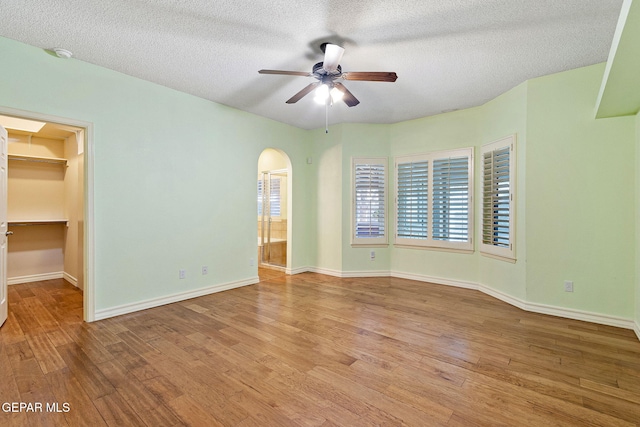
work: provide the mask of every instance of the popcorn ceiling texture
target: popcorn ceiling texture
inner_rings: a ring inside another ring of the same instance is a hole
[[[344,71],[396,71],[399,77],[395,83],[345,81],[346,86],[362,103],[350,109],[340,102],[330,110],[330,122],[391,123],[480,105],[530,78],[606,61],[623,0],[408,0],[404,1],[350,0],[251,0],[1,0],[0,5],[0,35],[45,49],[60,47],[73,51],[74,60],[85,61],[223,104],[306,129],[324,127],[324,108],[315,104],[311,95],[291,106],[284,102],[313,80],[306,77],[260,75],[256,72],[261,68],[306,71],[323,58],[318,45],[324,41],[338,43],[346,49],[341,65]]]

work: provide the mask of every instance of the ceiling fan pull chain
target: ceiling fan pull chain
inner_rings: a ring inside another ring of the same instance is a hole
[[[328,115],[329,105],[329,101],[328,99],[325,103],[325,133],[328,134]]]

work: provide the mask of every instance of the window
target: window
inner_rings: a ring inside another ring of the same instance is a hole
[[[427,156],[421,156],[408,159],[403,159],[396,162],[397,196],[397,214],[396,243],[400,239],[424,240],[428,239],[427,226],[428,204],[428,183],[429,161]]]
[[[271,181],[270,182],[270,190],[267,195],[268,199],[266,201],[270,211],[270,216],[275,217],[281,217],[281,198],[280,187],[281,179],[278,177],[271,177],[270,180],[267,179],[263,180],[262,179],[258,180],[258,216],[262,216],[263,194],[263,186],[265,181]]]
[[[387,194],[387,158],[352,158],[353,182],[352,189],[353,193],[352,198],[353,202],[352,213],[352,245],[387,245],[387,216],[386,212]]]
[[[473,250],[472,234],[473,148],[463,149],[400,157],[396,157],[396,233],[395,244],[402,245],[468,250]]]
[[[515,134],[489,144],[482,146],[483,182],[483,205],[482,238],[481,252],[508,259],[515,260],[514,235],[515,226],[514,203],[515,181]]]

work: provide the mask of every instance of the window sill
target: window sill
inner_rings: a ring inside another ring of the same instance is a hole
[[[351,247],[356,248],[386,248],[390,245],[387,243],[374,244],[364,243],[351,243]]]
[[[481,255],[485,257],[491,258],[502,261],[508,262],[514,264],[518,261],[514,258],[497,255],[481,251],[480,250]]]
[[[465,254],[472,254],[476,251],[473,249],[459,249],[447,248],[428,246],[418,246],[402,244],[394,244],[394,248],[413,249],[425,250],[434,251],[445,252]]]

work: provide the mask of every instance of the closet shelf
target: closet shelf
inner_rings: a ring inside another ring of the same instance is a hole
[[[9,226],[27,226],[40,225],[61,224],[68,225],[68,219],[47,219],[43,220],[42,219],[38,220],[8,220]]]
[[[8,154],[8,160],[13,160],[33,162],[40,163],[47,163],[63,165],[67,166],[67,159],[61,158],[48,157],[36,156],[23,155],[19,154]]]

